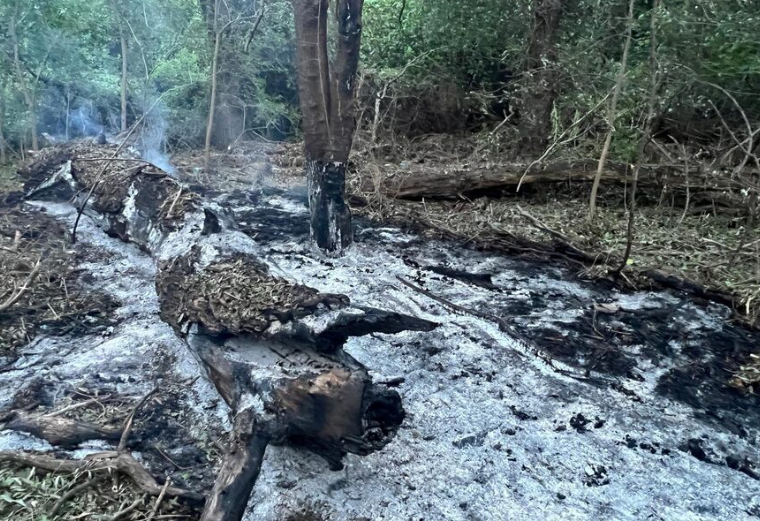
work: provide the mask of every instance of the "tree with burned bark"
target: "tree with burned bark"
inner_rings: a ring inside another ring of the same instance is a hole
[[[539,156],[547,148],[552,129],[552,113],[557,92],[558,72],[556,45],[563,11],[569,0],[533,0],[533,24],[529,37],[526,62],[517,102],[520,117],[518,126],[521,143],[520,153],[528,157]]]
[[[306,173],[308,178],[311,231],[312,237],[318,247],[327,252],[339,253],[352,243],[351,213],[345,200],[345,174],[356,126],[355,113],[355,86],[362,30],[362,18],[363,0],[336,0],[337,34],[334,59],[330,60],[329,45],[329,0],[293,0],[296,28],[299,90],[306,158]]]

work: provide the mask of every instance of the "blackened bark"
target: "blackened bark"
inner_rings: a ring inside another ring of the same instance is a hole
[[[556,62],[557,56],[556,43],[563,7],[569,0],[533,0],[533,27],[529,38],[526,67],[518,101],[521,155],[528,157],[541,155],[547,147],[552,128],[551,115],[557,92],[557,69]]]
[[[245,410],[236,416],[232,439],[228,453],[219,472],[214,486],[205,506],[201,521],[237,521],[242,519],[252,491],[260,472],[265,452],[269,442],[269,436],[259,430],[254,413],[250,410]]]
[[[310,213],[312,238],[320,249],[330,252],[337,252],[350,245],[352,241],[351,215],[350,210],[344,199],[345,187],[345,164],[308,160],[306,164],[307,170]]]
[[[288,445],[308,449],[325,458],[332,469],[339,469],[346,454],[366,455],[382,449],[395,435],[405,416],[399,393],[373,381],[368,369],[341,347],[349,336],[399,332],[408,328],[430,332],[437,324],[392,312],[351,306],[348,297],[320,293],[313,289],[282,280],[269,273],[266,263],[252,254],[241,253],[223,234],[239,233],[232,221],[226,222],[222,213],[210,220],[217,207],[198,198],[179,216],[171,218],[160,209],[168,207],[182,187],[174,180],[155,171],[147,175],[117,170],[119,184],[111,176],[101,184],[106,191],[94,190],[89,212],[97,213],[98,223],[124,240],[137,244],[151,255],[159,266],[156,282],[162,316],[185,340],[234,416],[233,436],[213,489],[209,492],[201,521],[239,521],[243,515],[268,445]],[[99,158],[106,154],[88,147],[68,148],[59,153],[43,152],[38,165],[26,169],[37,181],[37,187],[29,183],[28,192],[42,194],[41,185],[67,184],[70,192],[85,193],[99,170],[76,153],[90,153]],[[319,193],[317,207],[323,202],[329,219],[350,230],[340,216],[348,214],[338,193],[343,191],[344,164],[311,162],[315,179],[329,190]],[[108,463],[133,466],[115,467],[128,473],[149,493],[161,489],[144,470],[137,476],[132,457],[121,453]],[[216,222],[217,238],[204,235],[209,220]],[[341,245],[343,231],[330,234]],[[57,175],[62,165],[71,175]],[[42,164],[49,169],[47,178],[41,174]],[[241,342],[234,349],[226,341]],[[69,462],[67,468],[80,468]]]
[[[300,99],[309,184],[312,237],[320,248],[328,252],[339,253],[351,243],[351,216],[345,201],[345,172],[356,126],[355,115],[355,79],[358,66],[362,26],[363,0],[337,0],[336,13],[338,31],[334,64],[330,62],[328,56],[328,30],[329,0],[293,0],[296,27]]]

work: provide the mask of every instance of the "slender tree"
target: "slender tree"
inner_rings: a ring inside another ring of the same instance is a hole
[[[236,24],[242,24],[248,22],[253,22],[253,26],[247,38],[245,45],[246,50],[253,39],[264,14],[265,8],[265,2],[261,0],[254,1],[255,12],[241,12],[234,17],[229,5],[221,0],[205,0],[201,0],[201,5],[206,15],[208,25],[213,41],[213,48],[211,68],[211,85],[204,146],[204,159],[206,172],[210,169],[211,149],[211,144],[214,131],[218,93],[219,75],[220,65],[223,60],[221,50],[225,33]],[[226,14],[226,21],[222,18],[220,10],[224,7]]]
[[[557,92],[557,54],[556,43],[564,6],[569,0],[533,0],[533,23],[528,43],[527,58],[518,104],[520,117],[518,126],[521,140],[521,154],[528,156],[539,156],[547,147],[552,128],[551,116]]]
[[[213,23],[212,21],[214,44],[211,68],[211,86],[204,147],[204,154],[205,170],[208,171],[210,165],[211,143],[214,125],[217,93],[217,83],[219,58],[221,43],[223,32],[225,28],[220,27],[219,14],[220,0],[214,0],[213,17]]]
[[[640,172],[646,148],[652,138],[653,127],[656,114],[659,83],[659,64],[657,50],[658,40],[657,35],[660,0],[655,0],[651,11],[650,34],[650,53],[649,57],[650,75],[650,82],[648,95],[647,114],[643,130],[639,139],[633,171],[634,175],[631,191],[627,229],[627,241],[622,261],[616,273],[618,276],[625,268],[630,258],[634,239],[634,232],[637,190]]]
[[[114,20],[119,32],[121,60],[121,88],[120,95],[121,101],[120,130],[123,132],[127,130],[127,111],[128,89],[128,42],[124,27],[124,13],[118,4],[117,6],[117,0],[110,0],[110,5],[114,15]]]
[[[632,41],[633,27],[633,19],[635,0],[629,0],[627,20],[627,31],[622,58],[611,100],[608,107],[607,120],[608,129],[599,160],[596,174],[594,178],[590,200],[588,218],[589,222],[593,221],[596,215],[597,199],[598,191],[615,131],[615,121],[617,117],[617,105],[619,98],[624,86],[627,72],[627,65],[629,53]]]
[[[306,170],[309,188],[311,234],[318,247],[327,252],[339,254],[352,243],[351,213],[345,201],[345,173],[356,127],[355,110],[355,85],[361,39],[363,0],[337,0],[335,12],[337,19],[337,36],[333,61],[329,61],[328,44],[328,22],[329,0],[293,0],[296,27],[299,91],[306,159]]]
[[[6,100],[6,77],[4,73],[0,71],[0,164],[5,164],[7,160],[7,156],[5,134],[5,122]]]
[[[16,0],[13,13],[9,21],[9,30],[13,53],[13,59],[18,83],[23,95],[27,107],[28,117],[28,124],[32,142],[32,149],[36,151],[39,150],[39,143],[37,131],[37,122],[36,99],[35,93],[33,88],[27,81],[20,58],[20,44],[17,27],[20,16],[20,1]]]

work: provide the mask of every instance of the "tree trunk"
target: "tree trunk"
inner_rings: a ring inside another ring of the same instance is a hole
[[[36,102],[34,94],[27,82],[22,69],[20,58],[18,36],[16,30],[16,25],[20,8],[19,1],[17,0],[14,11],[9,24],[9,31],[12,43],[14,63],[18,82],[22,91],[27,107],[29,121],[28,126],[31,133],[32,148],[35,152],[39,150],[39,144],[37,132]]]
[[[127,130],[127,109],[128,79],[128,44],[125,32],[122,26],[123,13],[120,10],[117,4],[117,0],[112,0],[109,2],[114,18],[114,23],[119,33],[120,42],[121,64],[121,87],[120,100],[121,104],[120,123],[120,131],[123,132]]]
[[[66,93],[66,103],[65,126],[65,140],[68,142],[70,138],[70,115],[71,95],[70,86],[67,86]]]
[[[627,71],[627,61],[632,41],[633,19],[635,0],[630,0],[629,5],[627,21],[627,33],[621,62],[608,111],[607,120],[608,130],[598,164],[597,171],[592,187],[590,199],[588,219],[590,223],[595,217],[596,211],[597,195],[605,165],[615,131],[615,122],[617,115],[617,104],[624,85]]]
[[[206,171],[209,171],[210,164],[211,142],[214,125],[217,91],[217,84],[218,62],[222,36],[219,31],[215,28],[214,42],[214,49],[212,61],[211,82],[211,87],[207,125],[206,130],[204,150],[204,166]],[[215,19],[215,27],[219,22]],[[215,18],[217,14],[215,9]]]
[[[4,132],[5,124],[6,94],[5,75],[0,74],[0,164],[5,164],[7,160],[7,156],[5,136]]]
[[[128,78],[128,65],[127,40],[123,30],[120,30],[120,37],[122,61],[121,82],[121,123],[120,128],[122,132],[127,131],[127,108]]]
[[[657,23],[660,0],[655,0],[651,11],[650,34],[650,86],[648,96],[647,114],[644,129],[640,137],[635,158],[634,175],[631,191],[627,229],[627,241],[622,261],[616,273],[616,277],[624,270],[628,263],[633,246],[637,190],[642,159],[644,156],[645,150],[651,139],[657,104],[657,96],[659,84],[659,63],[657,57]],[[750,206],[755,207],[754,202]]]
[[[339,254],[352,243],[350,210],[345,203],[345,172],[356,127],[355,114],[355,85],[361,37],[363,0],[337,0],[337,38],[334,64],[328,61],[328,28],[329,0],[293,0],[297,42],[299,89],[309,188],[312,236],[318,247],[327,252]]]
[[[556,86],[557,78],[556,61],[557,57],[556,42],[559,30],[563,7],[563,0],[533,0],[533,28],[529,39],[526,68],[522,85],[523,91],[518,102],[520,118],[518,126],[521,138],[521,154],[527,157],[540,156],[547,147],[552,128],[551,115],[556,95]]]
[[[328,251],[340,251],[351,244],[351,213],[344,199],[345,187],[345,163],[324,163],[320,161],[306,160],[312,238],[321,249]]]

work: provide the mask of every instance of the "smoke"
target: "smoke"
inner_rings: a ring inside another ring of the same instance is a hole
[[[97,121],[95,117],[100,115],[94,110],[92,102],[85,102],[76,109],[70,112],[69,117],[70,133],[74,135],[87,136],[95,136],[104,131],[104,126]]]
[[[143,122],[142,131],[140,137],[140,150],[143,159],[160,168],[170,174],[175,174],[175,168],[171,163],[170,158],[167,152],[166,134],[168,127],[165,116],[165,108],[159,101],[151,110],[149,109],[153,105],[152,101],[146,109],[150,111]]]

